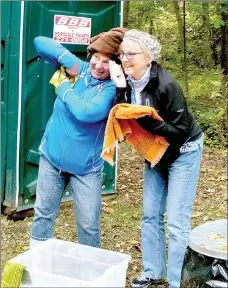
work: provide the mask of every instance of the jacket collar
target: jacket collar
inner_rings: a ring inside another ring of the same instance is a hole
[[[149,89],[150,93],[154,93],[155,91],[158,87],[159,83],[158,70],[160,66],[156,62],[152,62],[151,65],[150,75],[150,79],[146,86],[144,88],[142,92],[147,91],[148,91]],[[130,103],[131,94],[131,90],[132,88],[129,82],[128,81],[127,90],[127,103]]]
[[[152,62],[151,67],[151,76],[154,78],[158,77],[158,64],[156,62]]]
[[[110,77],[109,79],[100,80],[93,77],[91,73],[89,66],[86,72],[85,79],[85,83],[87,87],[91,87],[103,84],[107,81],[111,81]]]
[[[158,69],[159,65],[155,62],[152,62],[150,75],[150,79],[148,83],[145,88],[146,90],[147,88],[148,87],[154,91],[156,90],[159,84]]]

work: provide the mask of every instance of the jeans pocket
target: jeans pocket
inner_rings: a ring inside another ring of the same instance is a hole
[[[191,152],[196,151],[202,148],[203,146],[203,134],[200,138],[194,141],[185,143],[180,147],[180,152],[181,154]]]

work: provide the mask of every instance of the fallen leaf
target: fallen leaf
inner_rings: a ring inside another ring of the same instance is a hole
[[[130,241],[131,244],[135,245],[139,244],[139,241],[133,239],[133,240]]]
[[[113,208],[105,207],[103,209],[104,212],[109,213],[114,213],[115,211]]]
[[[204,214],[202,212],[198,212],[194,214],[192,214],[192,218],[196,218]]]
[[[137,245],[132,246],[137,250],[137,251],[142,252],[140,247]]]
[[[109,206],[109,203],[107,202],[102,202],[102,206]]]
[[[226,241],[225,237],[223,236],[225,235],[219,234],[210,234],[212,235],[208,235],[208,238],[212,240],[217,240]]]
[[[137,271],[138,268],[137,265],[134,265],[132,268],[133,271]]]
[[[212,193],[215,192],[215,189],[207,188],[205,191],[208,193]]]
[[[195,201],[194,204],[194,206],[198,206],[202,204],[198,201]]]
[[[121,185],[123,186],[119,187],[120,191],[122,189],[124,189],[128,187],[127,185]]]
[[[18,253],[22,252],[21,251],[21,247],[19,246],[18,246],[15,248],[15,252]]]
[[[140,216],[136,213],[135,212],[132,216],[132,218],[136,220],[140,218]]]

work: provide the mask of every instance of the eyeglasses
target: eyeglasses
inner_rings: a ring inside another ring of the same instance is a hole
[[[133,60],[135,55],[139,54],[143,54],[143,52],[134,53],[126,52],[127,53],[121,52],[117,52],[116,55],[121,61],[124,57],[124,54],[128,60]]]

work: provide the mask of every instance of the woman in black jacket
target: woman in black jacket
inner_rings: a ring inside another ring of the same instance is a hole
[[[161,50],[160,45],[155,37],[147,33],[133,29],[126,32],[117,55],[121,61],[123,67],[111,61],[110,65],[111,77],[117,88],[116,104],[121,103],[130,103],[134,105],[145,105],[155,108],[164,121],[155,120],[147,116],[136,120],[146,131],[165,137],[170,145],[161,160],[155,167],[151,168],[149,163],[145,162],[144,174],[143,197],[142,240],[142,253],[143,271],[137,278],[132,281],[132,287],[147,287],[165,281],[166,271],[164,218],[165,209],[167,206],[167,220],[169,235],[168,260],[167,275],[169,287],[180,287],[181,270],[190,230],[191,213],[197,190],[203,144],[203,134],[188,109],[187,104],[180,87],[173,77],[157,63]]]

